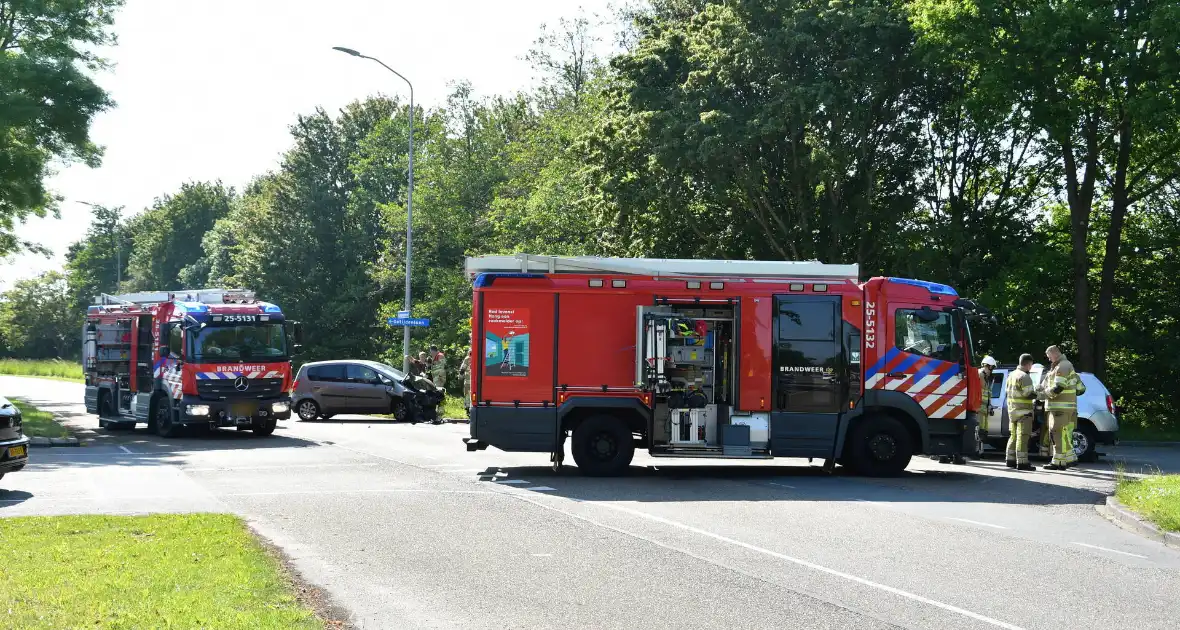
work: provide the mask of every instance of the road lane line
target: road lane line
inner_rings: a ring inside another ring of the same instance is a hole
[[[122,445],[118,445],[118,448],[122,450],[125,453],[130,454],[134,454],[131,450],[126,447]]]
[[[334,494],[369,493],[429,493],[452,494],[493,494],[493,491],[479,490],[442,490],[415,488],[405,489],[380,489],[324,490],[305,490],[229,493],[217,495],[227,497],[277,496],[311,494]]]
[[[542,492],[551,491],[555,491],[556,489],[552,487],[544,486],[539,486],[535,487],[531,487],[527,490]]]
[[[620,506],[601,502],[572,499],[577,502],[613,510],[676,528],[811,569],[941,609],[1007,630],[1027,630],[1021,627],[946,603],[830,568],[805,560],[790,556],[669,519]],[[661,542],[649,537],[599,522],[563,509],[551,506],[518,493],[500,492],[506,495],[554,512],[632,537],[658,546],[694,557],[713,564],[717,563],[693,553]]]
[[[1007,527],[974,520],[962,518],[954,517],[945,517],[951,520],[954,520],[966,523],[988,527],[1005,530],[1011,529]]]
[[[1107,548],[1080,542],[1073,542],[1073,544],[1088,548],[1110,552],[1143,559],[1147,559],[1147,556],[1140,555]]]
[[[531,483],[525,480],[515,479],[505,479],[501,480],[498,480],[494,483],[501,484],[527,484]]]
[[[271,470],[282,470],[298,468],[350,467],[355,466],[377,466],[376,462],[366,462],[346,463],[299,464],[255,466],[237,467],[205,467],[181,468],[186,472],[225,472],[248,471]]]
[[[794,486],[773,482],[768,482],[769,484],[770,485],[787,488],[792,489],[798,489]]]

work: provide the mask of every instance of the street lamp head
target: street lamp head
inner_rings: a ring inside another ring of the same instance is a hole
[[[362,57],[363,55],[357,51],[349,48],[336,46],[338,47],[333,47],[333,50],[339,51],[356,57]]]

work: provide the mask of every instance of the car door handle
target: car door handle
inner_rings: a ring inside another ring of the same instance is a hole
[[[891,372],[886,374],[887,377],[892,378],[907,378],[911,375],[904,373]]]

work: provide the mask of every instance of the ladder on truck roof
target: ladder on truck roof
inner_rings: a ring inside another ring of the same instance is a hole
[[[173,301],[192,302],[210,304],[223,304],[254,301],[255,297],[254,292],[244,289],[195,289],[193,290],[161,291],[140,292],[117,295],[102,294],[95,298],[95,305],[137,305],[156,304]]]
[[[470,257],[466,259],[466,272],[470,278],[483,273],[549,273],[650,275],[654,277],[681,276],[693,277],[704,276],[781,278],[831,278],[859,282],[859,268],[857,264],[827,264],[816,261],[761,261],[582,257],[572,257],[517,254],[513,256],[494,256]]]

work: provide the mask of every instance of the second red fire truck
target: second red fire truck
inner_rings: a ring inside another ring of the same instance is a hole
[[[555,468],[562,463],[566,440],[581,473],[601,476],[625,473],[638,447],[655,457],[762,459],[778,457],[816,458],[869,475],[891,475],[903,471],[915,454],[953,461],[975,454],[981,386],[973,361],[969,321],[988,313],[943,284],[900,278],[873,278],[861,284],[857,266],[799,262],[673,260],[535,256],[523,255],[468,258],[467,270],[474,283],[472,413],[467,448],[549,453]]]
[[[108,429],[130,429],[143,422],[162,436],[173,436],[187,426],[201,428],[234,427],[265,435],[273,433],[277,421],[290,417],[291,357],[299,347],[300,325],[286,322],[279,306],[258,300],[247,290],[204,289],[187,291],[138,293],[116,296],[102,295],[87,311],[83,334],[83,361],[86,411],[99,415],[101,426]]]

